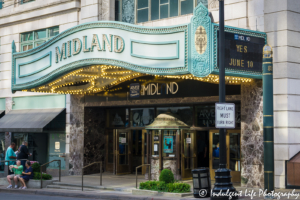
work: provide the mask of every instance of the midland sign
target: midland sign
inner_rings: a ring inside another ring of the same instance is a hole
[[[151,27],[139,26],[126,23],[109,21],[97,21],[78,25],[63,32],[39,46],[33,49],[23,52],[16,52],[14,41],[12,45],[12,90],[15,91],[29,89],[46,84],[68,73],[83,67],[94,65],[109,65],[116,66],[140,73],[151,75],[178,75],[191,74],[196,77],[205,77],[211,74],[218,74],[218,63],[217,59],[218,45],[218,25],[211,22],[207,8],[200,3],[195,9],[190,23],[175,26],[161,27]],[[229,27],[225,27],[226,34],[228,35],[228,48],[230,53],[227,57],[226,75],[261,79],[262,75],[261,68],[261,60],[256,59],[256,52],[259,54],[261,47],[266,41],[266,34],[261,32],[254,31]],[[236,36],[247,38],[244,40],[236,40]]]

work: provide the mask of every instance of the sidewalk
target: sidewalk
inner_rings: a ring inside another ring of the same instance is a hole
[[[66,176],[61,178],[61,182],[56,182],[52,185],[49,185],[48,188],[38,189],[29,189],[25,190],[11,189],[6,189],[7,186],[5,185],[0,186],[0,192],[13,193],[17,193],[35,195],[60,196],[63,197],[91,198],[92,199],[123,199],[127,200],[150,199],[157,200],[164,199],[168,200],[171,199],[180,199],[185,200],[196,199],[192,196],[178,198],[159,196],[141,195],[143,196],[133,195],[131,194],[132,189],[135,189],[136,182],[135,175],[128,175],[118,176],[106,173],[103,173],[102,186],[100,186],[100,178],[99,174],[87,175],[84,176],[84,191],[81,191],[81,176]],[[244,196],[238,199],[251,199],[250,194],[256,192],[256,194],[252,199],[265,199],[261,196],[258,196],[259,192],[259,188],[244,188],[239,185],[235,185],[236,191],[242,191],[243,195]],[[138,175],[138,183],[145,181],[144,176]],[[292,192],[292,190],[282,189],[277,189],[276,192]],[[192,189],[192,179],[187,181],[181,181],[191,185],[191,191]],[[295,190],[295,193],[300,193],[300,190]],[[296,196],[288,198],[291,199],[296,199]],[[282,197],[279,199],[289,199],[286,197]],[[245,196],[246,189],[248,196]],[[53,178],[58,180],[58,176]],[[209,198],[201,198],[204,199],[211,199]],[[300,199],[300,196],[297,198]]]

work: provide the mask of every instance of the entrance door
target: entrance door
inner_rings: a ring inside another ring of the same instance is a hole
[[[129,137],[130,131],[128,130],[116,129],[116,135],[115,139],[116,149],[116,175],[119,175],[128,174],[131,172],[130,165],[131,152],[130,149],[131,146],[130,141],[130,135]]]
[[[227,164],[227,168],[231,169],[232,182],[241,182],[241,170],[240,141],[241,137],[240,136],[240,130],[227,130],[226,135],[226,142]],[[211,180],[215,181],[215,170],[219,168],[219,130],[211,130],[210,133],[209,157],[209,164],[211,176]]]
[[[197,162],[197,158],[195,140],[195,131],[183,130],[182,129],[181,140],[181,167],[182,173],[181,171],[182,179],[183,180],[192,179],[192,177],[191,170],[195,168],[196,168]]]
[[[131,155],[131,172],[134,172],[135,174],[136,168],[136,167],[141,165],[143,164],[147,164],[147,158],[145,158],[147,149],[147,131],[145,130],[132,130],[131,133],[130,138],[130,142],[131,146],[130,146],[132,154]],[[147,168],[146,166],[138,169],[138,173],[145,174]]]

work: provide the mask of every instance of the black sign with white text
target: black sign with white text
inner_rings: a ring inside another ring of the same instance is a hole
[[[237,34],[233,33],[225,32],[225,68],[230,69],[250,71],[257,72],[262,72],[262,54],[263,48],[265,44],[265,39],[263,38],[244,35]],[[219,59],[218,61],[218,67],[219,65]]]

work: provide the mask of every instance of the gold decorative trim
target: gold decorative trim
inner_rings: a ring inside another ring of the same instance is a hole
[[[264,173],[274,173],[274,171],[264,171]]]
[[[273,73],[263,73],[263,75],[273,75]]]
[[[263,128],[274,128],[274,126],[263,126]]]
[[[263,117],[273,117],[273,115],[263,115]]]
[[[275,141],[265,141],[263,142],[269,143],[273,143]]]
[[[263,64],[274,64],[271,62],[263,62]]]

